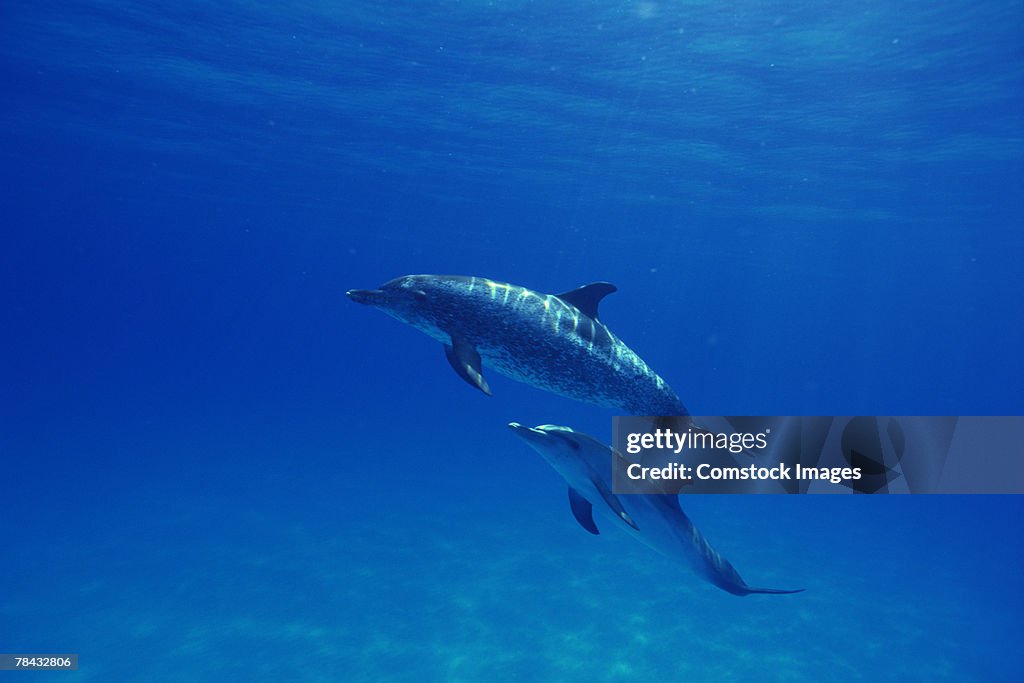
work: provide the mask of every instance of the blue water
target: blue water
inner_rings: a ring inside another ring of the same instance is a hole
[[[1024,605],[1024,501],[1014,497],[688,497],[682,502],[695,522],[752,585],[808,588],[802,595],[732,597],[612,529],[593,538],[571,519],[561,478],[505,428],[507,421],[566,424],[608,439],[611,414],[489,374],[493,399],[469,388],[451,372],[438,345],[411,328],[345,299],[344,292],[417,271],[481,275],[553,293],[603,279],[620,289],[602,305],[602,319],[671,383],[694,414],[1021,414],[1024,410],[1024,237],[1024,46],[1021,2],[462,2],[154,3],[5,1],[0,12],[0,216],[0,652],[79,652],[78,673],[20,674],[35,680],[617,681],[636,680],[1020,680]]]

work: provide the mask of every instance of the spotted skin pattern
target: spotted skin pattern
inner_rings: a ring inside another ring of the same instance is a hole
[[[480,277],[441,275],[413,275],[395,279],[370,292],[361,292],[361,302],[373,305],[448,345],[456,338],[477,348],[485,369],[491,368],[507,377],[574,399],[636,415],[688,415],[685,407],[666,382],[601,322],[590,317],[570,303],[554,295],[540,293],[527,288]]]

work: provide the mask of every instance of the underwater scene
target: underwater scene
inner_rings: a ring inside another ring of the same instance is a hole
[[[5,0],[0,20],[0,201],[0,654],[77,655],[77,670],[0,671],[0,679],[43,681],[1016,681],[1024,679],[1024,498],[1013,495],[614,495],[595,463],[610,462],[614,415],[664,415],[699,427],[699,416],[1010,416],[1024,414],[1024,41],[1024,4],[1016,1],[690,1],[158,2]]]

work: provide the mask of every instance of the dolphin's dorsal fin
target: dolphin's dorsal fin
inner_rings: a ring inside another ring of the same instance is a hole
[[[593,509],[591,503],[587,500],[573,488],[569,487],[568,491],[571,510],[575,518],[582,527],[592,534],[597,535],[600,533],[593,519]]]
[[[603,298],[618,290],[615,286],[606,282],[596,282],[585,285],[573,290],[556,295],[560,299],[574,306],[583,313],[594,320],[598,320],[598,305]]]
[[[493,395],[482,372],[481,358],[476,348],[470,343],[460,337],[452,336],[452,345],[445,345],[445,351],[447,359],[457,374],[469,384],[479,389],[488,396]]]

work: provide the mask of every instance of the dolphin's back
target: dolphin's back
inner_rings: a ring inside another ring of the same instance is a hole
[[[670,543],[666,548],[648,540],[648,544],[666,555],[683,555],[696,570],[713,584],[730,593],[741,596],[752,594],[788,594],[801,592],[805,589],[788,590],[750,587],[742,578],[728,560],[712,547],[706,538],[696,527],[682,509],[677,496],[669,494],[634,494],[625,498],[646,498],[649,505],[662,509],[671,540],[661,539]]]
[[[602,323],[559,296],[541,293],[523,287],[476,277],[452,278],[452,287],[459,289],[460,311],[447,322],[476,347],[485,363],[506,376],[568,397],[641,415],[686,415],[687,411],[673,390],[645,362]]]

